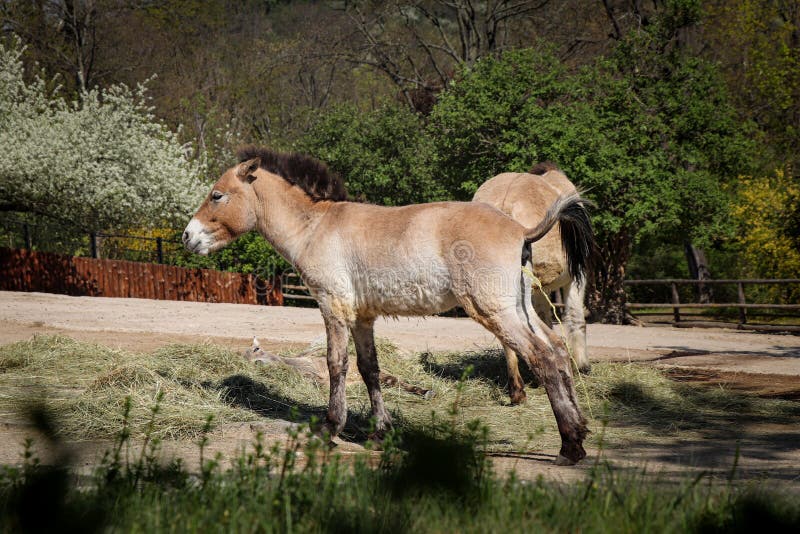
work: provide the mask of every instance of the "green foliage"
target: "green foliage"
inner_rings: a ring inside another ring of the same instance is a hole
[[[599,318],[616,322],[622,320],[624,292],[621,286],[629,256],[637,242],[677,243],[689,238],[701,247],[731,239],[734,229],[730,216],[730,197],[723,186],[749,166],[754,144],[747,140],[748,124],[739,122],[715,66],[694,56],[679,44],[677,36],[684,26],[697,20],[697,1],[669,1],[649,25],[625,35],[609,56],[570,72],[547,47],[510,51],[497,58],[485,58],[463,72],[440,98],[430,118],[429,131],[433,139],[435,164],[451,195],[467,200],[481,183],[501,171],[525,171],[538,161],[553,160],[598,204],[592,219],[600,240],[605,270],[594,280],[599,293],[591,302],[615,308],[612,314],[600,309]]]
[[[428,130],[434,144],[436,169],[449,193],[458,199],[468,200],[483,181],[498,173],[510,171],[525,172],[534,163],[555,157],[542,142],[541,127],[555,123],[553,127],[560,130],[567,126],[563,111],[562,98],[571,92],[565,68],[549,50],[527,49],[505,53],[500,59],[486,58],[478,62],[473,68],[465,69],[440,97],[431,115]]]
[[[529,49],[506,53],[499,59],[485,59],[463,74],[441,98],[431,118],[430,130],[436,146],[436,161],[450,191],[458,198],[468,199],[481,182],[502,171],[526,171],[533,163],[548,159],[556,162],[599,204],[594,223],[604,236],[628,232],[638,239],[688,227],[698,234],[698,222],[706,222],[707,234],[718,238],[725,235],[722,219],[727,200],[719,185],[742,163],[747,143],[740,137],[734,116],[712,67],[694,58],[673,66],[671,76],[654,81],[648,76],[623,71],[627,52],[571,74],[549,51]]]
[[[800,272],[800,237],[793,230],[793,219],[800,211],[800,187],[796,180],[788,179],[782,171],[778,170],[771,176],[753,177],[740,177],[732,214],[739,227],[735,243],[739,258],[739,265],[742,277],[796,278]],[[790,285],[769,288],[767,301],[793,303],[800,299],[800,289]]]
[[[201,256],[189,252],[182,248],[174,255],[172,262],[176,265],[186,267],[195,267],[246,273],[247,274],[253,273],[266,278],[283,272],[292,266],[259,234],[255,232],[251,232],[242,236],[224,248],[207,256]]]
[[[372,111],[365,111],[353,106],[342,106],[325,113],[300,142],[300,150],[307,152],[328,163],[331,168],[342,175],[345,179],[350,197],[386,205],[403,205],[444,199],[444,190],[432,176],[430,146],[423,130],[423,124],[421,118],[404,108],[386,104]]]
[[[704,29],[713,57],[720,62],[730,87],[734,88],[733,97],[741,114],[759,125],[763,135],[763,146],[758,155],[764,170],[769,171],[776,167],[792,166],[796,168],[800,161],[800,130],[798,123],[800,116],[800,15],[796,2],[737,0],[717,0],[708,2],[705,7],[707,20]]]

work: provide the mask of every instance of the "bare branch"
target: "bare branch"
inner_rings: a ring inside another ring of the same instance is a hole
[[[406,25],[411,31],[416,41],[425,51],[429,61],[439,77],[443,86],[446,85],[448,79],[440,67],[433,53],[433,48],[419,33],[409,19],[407,14],[401,9],[401,15],[406,19]],[[414,68],[416,76],[421,78],[415,66]],[[413,64],[413,60],[409,57],[409,59]]]
[[[418,5],[417,8],[434,26],[437,30],[444,45],[440,46],[431,45],[431,46],[444,52],[451,56],[455,61],[460,62],[462,59],[457,53],[445,31],[438,17],[435,16],[428,10],[421,5]]]
[[[546,6],[549,2],[549,0],[541,0],[538,2],[534,2],[526,1],[511,5],[498,9],[493,12],[492,17],[499,22],[510,18],[514,18],[540,9]]]

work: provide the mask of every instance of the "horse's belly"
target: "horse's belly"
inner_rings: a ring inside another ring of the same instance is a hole
[[[443,312],[451,309],[459,303],[449,291],[447,294],[433,295],[428,294],[406,295],[402,298],[381,299],[370,304],[367,308],[368,312],[373,315],[402,316],[411,316],[430,315]]]
[[[379,315],[428,315],[448,310],[456,306],[457,302],[451,290],[451,280],[446,270],[433,267],[427,269],[409,269],[403,270],[389,269],[384,272],[374,272],[359,281],[357,295],[360,311],[366,314]]]

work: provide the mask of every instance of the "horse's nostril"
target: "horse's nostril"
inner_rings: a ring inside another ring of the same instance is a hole
[[[183,234],[182,238],[184,243],[188,241],[189,237],[189,235],[188,231],[184,231]]]

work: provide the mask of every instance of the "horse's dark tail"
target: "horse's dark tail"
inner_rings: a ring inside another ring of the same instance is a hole
[[[526,230],[525,237],[526,245],[536,242],[545,236],[556,223],[560,223],[560,229],[562,245],[566,253],[568,268],[571,276],[575,282],[579,283],[590,270],[597,254],[597,247],[587,208],[592,203],[581,197],[580,193],[575,192],[570,194],[560,196],[549,208],[544,218],[536,227]]]

